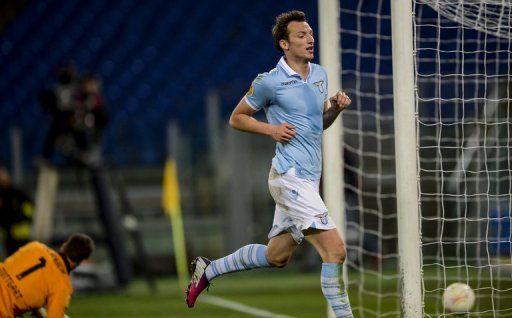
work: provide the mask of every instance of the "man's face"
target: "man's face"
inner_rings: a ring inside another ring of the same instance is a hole
[[[302,22],[292,21],[287,26],[289,35],[287,40],[289,41],[283,40],[282,47],[285,53],[291,56],[298,58],[302,58],[309,61],[313,60],[314,56],[314,40],[313,31],[307,22]]]
[[[98,84],[96,80],[90,79],[84,83],[84,85],[85,91],[89,94],[98,94],[99,92]]]

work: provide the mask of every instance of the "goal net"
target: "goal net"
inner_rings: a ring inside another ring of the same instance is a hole
[[[442,292],[451,282],[465,282],[475,290],[476,304],[467,317],[512,317],[512,233],[511,228],[512,192],[510,92],[512,20],[511,4],[506,0],[415,0],[411,16],[413,20],[415,79],[416,128],[421,250],[422,305],[425,317],[451,317],[442,306]],[[401,299],[397,228],[394,137],[391,17],[389,0],[340,1],[341,77],[343,89],[352,97],[353,105],[344,115],[343,124],[345,170],[346,224],[348,286],[356,317],[400,317]]]

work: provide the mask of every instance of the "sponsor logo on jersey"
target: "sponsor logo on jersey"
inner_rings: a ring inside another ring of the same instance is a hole
[[[12,291],[16,299],[22,298],[24,296],[18,288],[16,284],[7,272],[4,267],[0,267],[0,278],[2,278],[6,284],[8,288]]]
[[[281,82],[281,86],[286,86],[298,83],[298,80],[292,80],[285,82]]]

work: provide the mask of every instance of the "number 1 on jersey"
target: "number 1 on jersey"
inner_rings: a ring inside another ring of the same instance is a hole
[[[30,267],[19,274],[15,276],[19,279],[18,280],[24,279],[23,278],[35,271],[45,266],[46,262],[45,258],[41,257],[39,259],[39,263],[35,264],[35,265]]]

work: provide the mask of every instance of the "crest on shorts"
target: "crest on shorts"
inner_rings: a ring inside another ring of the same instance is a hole
[[[328,213],[326,212],[322,214],[315,215],[315,217],[319,218],[322,224],[327,225],[329,220],[328,219]]]
[[[325,90],[324,85],[324,81],[322,80],[323,81],[319,81],[312,83],[315,85],[316,85],[320,92],[320,93],[324,93]]]
[[[291,195],[292,199],[297,200],[299,195],[298,191],[294,189],[291,190]]]

